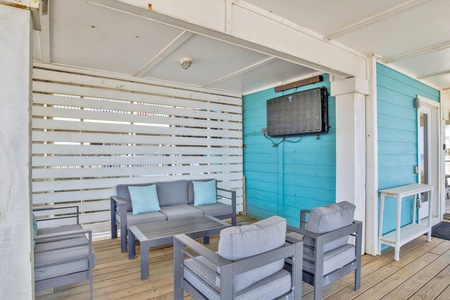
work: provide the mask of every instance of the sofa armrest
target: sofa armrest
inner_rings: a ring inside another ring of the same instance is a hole
[[[127,251],[127,245],[126,247],[127,239],[127,202],[118,196],[111,196],[111,235],[111,239],[117,238],[118,229],[116,221],[116,213],[119,217],[118,223],[120,223],[121,237],[120,235],[121,241],[121,252],[123,253]]]
[[[80,224],[79,219],[79,205],[51,205],[49,206],[39,206],[32,209],[34,214],[38,217],[36,220],[39,224],[40,222],[53,221],[66,219],[75,219],[76,224]]]
[[[224,195],[222,194],[218,195],[219,197],[231,200],[232,211],[233,216],[232,217],[232,225],[235,226],[236,226],[236,191],[222,188],[220,188],[218,186],[217,190],[226,194]]]
[[[127,202],[118,196],[111,196],[111,213],[112,217],[111,222],[115,218],[115,214],[118,213],[120,217],[121,220],[122,218],[122,216],[126,216],[127,210]],[[113,214],[114,212],[114,216]]]

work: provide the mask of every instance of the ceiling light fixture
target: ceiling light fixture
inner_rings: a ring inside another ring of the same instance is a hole
[[[189,57],[185,57],[181,59],[180,62],[181,67],[185,70],[189,68],[192,64],[193,63],[193,59]]]

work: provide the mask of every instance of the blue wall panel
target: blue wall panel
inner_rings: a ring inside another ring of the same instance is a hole
[[[383,189],[417,182],[417,176],[414,172],[414,166],[418,165],[417,111],[412,104],[415,97],[420,95],[435,101],[439,101],[440,97],[439,91],[411,78],[378,63],[377,68],[377,91],[378,97],[377,101],[378,115],[378,157],[379,161],[378,178],[379,189]],[[385,212],[383,233],[389,232],[395,229],[396,202],[388,199],[385,203]],[[414,201],[411,197],[402,203],[402,226],[411,223],[411,218]]]
[[[324,86],[329,89],[329,80],[328,75],[323,75],[324,81],[320,83],[310,85],[280,93],[276,93],[271,89],[244,96],[244,173],[246,177],[246,188],[247,214],[257,218],[264,218],[275,215],[281,215],[288,220],[289,225],[299,227],[299,209],[310,208],[335,203],[336,161],[335,106],[334,96],[328,98],[329,121],[330,129],[327,135],[321,135],[319,140],[314,136],[305,136],[300,139],[295,137],[289,139],[292,143],[286,142],[278,147],[274,147],[271,141],[265,138],[260,129],[267,127],[266,118],[266,101],[278,96]],[[281,140],[276,138],[272,140],[276,143]]]

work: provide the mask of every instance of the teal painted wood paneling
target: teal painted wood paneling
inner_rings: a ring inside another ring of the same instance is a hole
[[[417,157],[417,111],[412,104],[415,96],[420,95],[439,102],[440,98],[439,91],[416,80],[378,63],[377,68],[377,79],[378,139],[378,181],[379,189],[383,189],[417,182],[417,176],[414,172],[414,166],[418,164]],[[396,213],[396,201],[388,198],[385,205],[385,212],[383,228],[383,233],[389,232],[395,229]],[[410,224],[412,220],[411,216],[414,205],[414,199],[409,197],[402,202],[402,225]]]
[[[335,97],[328,97],[329,122],[330,129],[327,135],[321,135],[319,140],[314,136],[294,137],[289,139],[292,143],[287,142],[283,144],[281,153],[281,148],[274,147],[271,141],[265,138],[260,130],[267,127],[266,118],[266,100],[282,95],[323,86],[330,88],[328,75],[324,75],[323,82],[280,93],[276,93],[271,89],[244,96],[243,106],[244,124],[244,172],[246,179],[247,214],[254,217],[263,218],[275,215],[280,215],[285,217],[290,225],[299,227],[299,211],[304,208],[309,209],[335,202],[336,184],[336,158]],[[278,191],[282,190],[282,196]],[[273,141],[278,142],[278,138]],[[282,160],[283,164],[279,165]]]

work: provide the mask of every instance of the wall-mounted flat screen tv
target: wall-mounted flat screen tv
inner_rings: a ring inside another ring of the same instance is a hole
[[[280,137],[326,134],[329,128],[328,123],[328,93],[326,87],[322,87],[273,98],[267,101],[267,135],[273,137]]]

